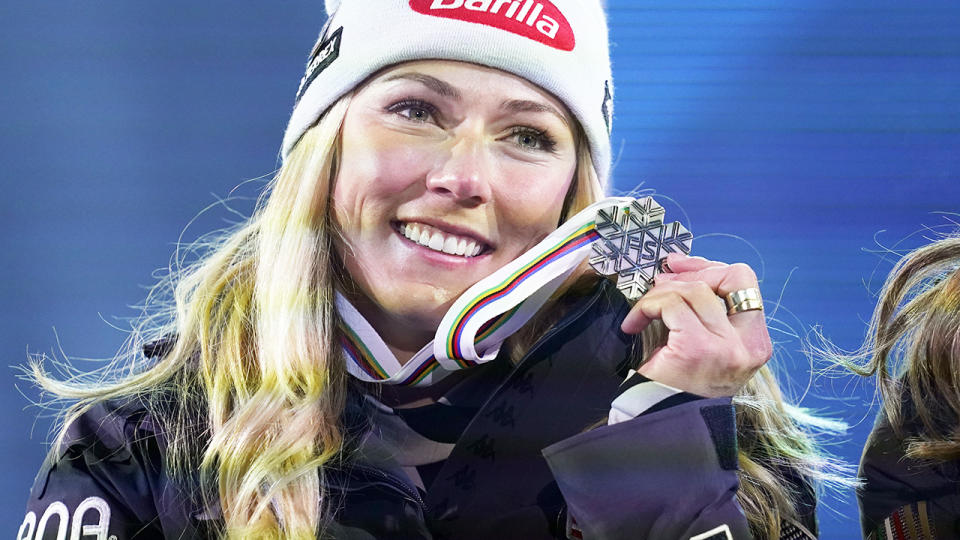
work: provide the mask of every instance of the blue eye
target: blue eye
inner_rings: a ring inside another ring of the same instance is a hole
[[[430,119],[430,112],[425,109],[421,108],[413,107],[409,107],[397,112],[402,116],[404,116],[412,120],[424,122]]]
[[[436,109],[432,104],[418,100],[403,100],[388,107],[387,110],[409,120],[419,123],[425,123],[430,121],[434,118]]]
[[[551,152],[555,150],[556,143],[547,132],[527,127],[515,127],[511,132],[510,136],[516,144],[526,150]]]

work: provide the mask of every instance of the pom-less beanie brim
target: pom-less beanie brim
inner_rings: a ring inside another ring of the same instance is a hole
[[[409,61],[428,59],[465,61],[502,70],[527,79],[563,102],[581,125],[588,139],[593,162],[601,184],[606,185],[610,167],[610,131],[613,91],[605,14],[598,0],[328,0],[326,4],[330,16],[311,54],[284,137],[282,152],[284,159],[302,136],[335,101],[382,68]]]

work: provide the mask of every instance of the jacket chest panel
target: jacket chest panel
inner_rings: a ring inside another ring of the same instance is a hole
[[[536,537],[516,528],[522,523],[526,526],[533,524],[540,536],[554,525],[563,502],[541,450],[551,444],[581,432],[604,418],[623,378],[616,371],[626,356],[629,344],[624,336],[610,329],[617,328],[624,315],[623,309],[591,309],[555,336],[534,347],[481,408],[464,432],[430,488],[426,500],[431,518],[431,530],[439,537],[486,537],[509,530],[512,536]]]

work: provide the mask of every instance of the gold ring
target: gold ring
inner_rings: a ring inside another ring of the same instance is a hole
[[[728,316],[745,311],[758,310],[763,310],[763,304],[761,295],[759,289],[755,287],[751,287],[731,292],[724,297]]]

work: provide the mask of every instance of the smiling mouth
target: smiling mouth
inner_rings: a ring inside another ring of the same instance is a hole
[[[411,241],[434,251],[466,258],[472,258],[484,253],[489,250],[485,244],[469,237],[453,234],[422,223],[397,222],[394,227],[402,236]]]

